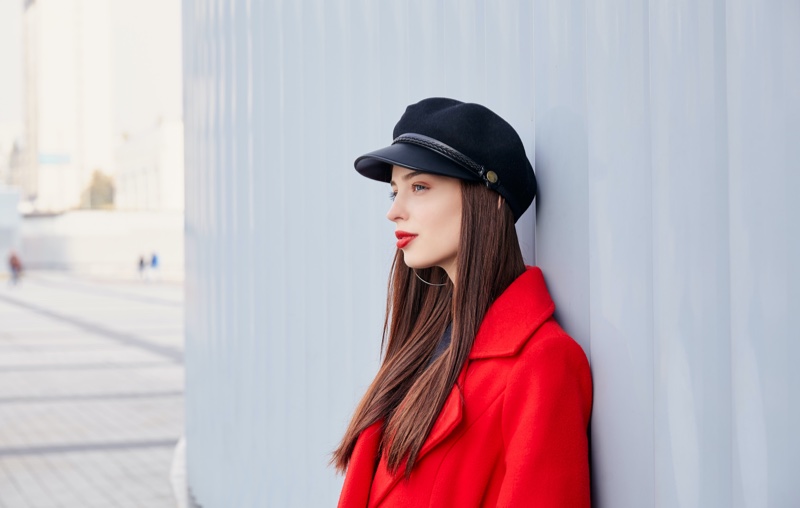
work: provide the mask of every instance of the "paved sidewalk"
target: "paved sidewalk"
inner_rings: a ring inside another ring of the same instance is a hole
[[[165,282],[123,281],[113,282],[40,271],[29,275],[16,288],[0,277],[0,508],[99,507],[175,507],[169,476],[174,447],[183,432],[183,289],[179,284]]]

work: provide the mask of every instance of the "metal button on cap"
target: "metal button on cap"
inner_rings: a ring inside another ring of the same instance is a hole
[[[493,184],[497,182],[498,178],[497,174],[493,171],[488,171],[486,174],[486,178],[489,182]]]

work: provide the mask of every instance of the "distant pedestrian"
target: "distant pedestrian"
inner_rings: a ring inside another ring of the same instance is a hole
[[[154,252],[153,251],[151,258],[150,264],[150,268],[152,273],[152,277],[157,279],[158,278],[159,270],[159,259],[156,253]]]
[[[140,256],[139,263],[138,262],[139,278],[144,280],[146,267],[146,262],[144,256]]]
[[[19,281],[22,274],[23,268],[22,264],[17,254],[12,250],[9,255],[8,261],[11,274],[11,284],[14,285],[18,284]]]

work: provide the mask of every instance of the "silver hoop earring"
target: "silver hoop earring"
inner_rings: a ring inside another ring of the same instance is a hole
[[[420,277],[414,269],[412,269],[412,270],[417,278],[424,283],[431,286],[435,286],[439,287],[448,285],[446,283],[440,284],[436,284],[426,281]]]

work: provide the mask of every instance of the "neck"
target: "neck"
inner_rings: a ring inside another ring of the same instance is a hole
[[[454,286],[456,285],[457,269],[456,265],[455,267],[455,262],[453,262],[453,263],[447,266],[442,266],[443,270],[444,269],[448,276]]]

